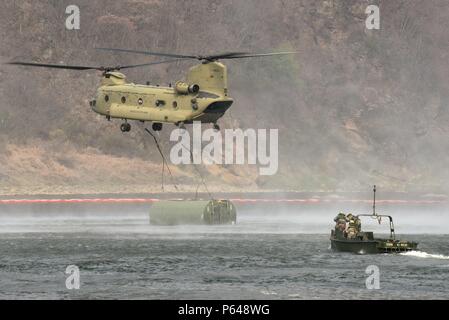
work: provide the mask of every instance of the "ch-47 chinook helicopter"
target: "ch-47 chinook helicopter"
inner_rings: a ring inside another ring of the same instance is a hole
[[[127,120],[152,121],[152,129],[160,132],[163,123],[172,123],[184,129],[184,124],[189,124],[198,121],[205,123],[212,123],[215,129],[219,131],[218,119],[222,117],[234,101],[228,94],[226,66],[217,60],[237,59],[278,55],[293,54],[298,52],[260,53],[256,54],[237,52],[204,56],[200,55],[188,55],[108,48],[96,48],[100,50],[139,54],[172,58],[168,60],[141,64],[111,67],[99,67],[72,65],[48,64],[29,62],[9,62],[8,64],[25,66],[53,68],[75,70],[99,70],[103,72],[100,86],[97,90],[95,99],[90,102],[91,109],[109,119],[116,118],[124,120],[120,127],[122,132],[130,132],[131,126]],[[187,74],[185,81],[177,81],[174,86],[165,87],[130,83],[126,81],[126,76],[118,70],[134,68],[179,61],[184,59],[198,59],[201,63],[191,67]]]

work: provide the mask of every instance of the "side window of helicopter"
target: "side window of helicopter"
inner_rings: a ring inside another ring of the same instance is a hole
[[[163,107],[165,105],[165,101],[163,100],[156,100],[155,104],[157,108],[158,107]]]

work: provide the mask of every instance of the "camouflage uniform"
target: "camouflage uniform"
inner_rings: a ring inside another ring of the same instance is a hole
[[[334,222],[336,222],[335,229],[335,230],[339,230],[342,232],[344,232],[346,228],[346,224],[347,220],[345,215],[344,213],[340,213],[334,218]]]
[[[358,219],[358,216],[353,217],[355,218],[355,223],[357,234],[361,232],[361,221],[359,217]]]
[[[351,239],[356,238],[357,234],[360,232],[361,228],[361,223],[359,218],[350,214],[348,214],[347,218],[349,222],[348,227],[347,233],[347,237]]]

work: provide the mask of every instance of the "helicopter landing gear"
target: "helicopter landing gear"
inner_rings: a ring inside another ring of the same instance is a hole
[[[213,129],[216,131],[220,131],[220,126],[216,123],[213,124]]]
[[[177,125],[180,129],[185,130],[186,128],[184,122],[179,122]]]
[[[153,123],[152,125],[152,129],[155,131],[161,131],[162,129],[162,123]]]
[[[131,126],[130,124],[125,122],[126,123],[122,123],[120,127],[121,131],[124,132],[129,132],[131,130]]]

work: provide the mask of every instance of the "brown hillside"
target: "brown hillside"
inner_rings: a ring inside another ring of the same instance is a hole
[[[225,51],[249,51],[260,52],[293,49],[301,51],[299,55],[280,58],[261,58],[248,61],[229,62],[230,94],[236,100],[230,111],[221,121],[222,128],[279,128],[280,170],[275,176],[258,176],[256,167],[216,166],[199,168],[211,185],[218,190],[363,190],[375,183],[391,190],[404,191],[445,192],[449,186],[449,112],[448,108],[449,88],[448,29],[449,3],[445,1],[377,0],[381,13],[381,30],[365,30],[365,7],[373,1],[351,0],[338,1],[290,0],[163,1],[149,0],[97,1],[77,0],[81,13],[81,30],[69,31],[65,29],[65,8],[74,1],[4,0],[0,12],[0,63],[16,59],[56,63],[107,65],[145,62],[153,59],[135,55],[113,54],[92,50],[101,46],[185,53],[211,53]],[[132,133],[124,135],[119,130],[119,121],[108,122],[91,111],[87,102],[93,97],[99,79],[96,73],[21,68],[3,65],[0,71],[0,193],[125,192],[160,190],[161,176],[161,161],[151,138],[136,124]],[[130,81],[166,84],[179,80],[194,61],[127,71]],[[194,190],[198,182],[196,171],[190,166],[171,167],[176,181],[185,190]],[[166,127],[161,135],[164,151],[169,151],[168,137],[172,128]]]

